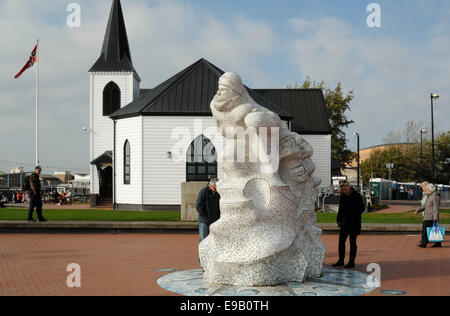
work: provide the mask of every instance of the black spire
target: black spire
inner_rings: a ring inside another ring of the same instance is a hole
[[[89,72],[128,71],[136,72],[133,66],[124,19],[120,0],[113,0],[111,11],[106,31],[101,54],[99,58]]]

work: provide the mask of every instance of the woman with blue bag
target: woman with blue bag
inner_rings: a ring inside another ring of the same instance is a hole
[[[416,214],[423,213],[424,218],[423,222],[422,239],[421,243],[418,246],[422,248],[426,248],[429,242],[428,235],[429,228],[436,227],[436,223],[438,223],[440,218],[440,214],[439,210],[440,206],[440,198],[436,191],[436,187],[434,185],[424,181],[421,185],[423,192],[422,206],[416,211]],[[441,242],[436,242],[431,248],[441,248]]]

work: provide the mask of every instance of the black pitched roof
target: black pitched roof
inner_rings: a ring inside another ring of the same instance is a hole
[[[140,94],[139,95],[145,94],[153,90],[154,89],[140,89]]]
[[[105,163],[111,163],[112,161],[113,156],[113,152],[111,151],[106,151],[101,155],[91,162],[91,165],[95,165]]]
[[[332,133],[331,127],[322,89],[255,89],[254,91],[260,94],[267,100],[274,104],[281,109],[292,114],[294,118],[292,122],[291,121],[293,131],[301,134],[323,134],[328,135]]]
[[[218,82],[220,77],[224,72],[206,60],[201,58],[200,60],[183,70],[155,88],[150,90],[141,90],[141,96],[126,106],[117,111],[110,116],[113,119],[119,119],[141,115],[153,115],[157,116],[168,115],[211,116],[210,104],[218,89]],[[281,110],[263,97],[251,89],[247,88],[250,95],[256,102],[268,109],[278,114],[283,119],[291,121],[292,117],[287,111]]]
[[[136,72],[133,66],[128,40],[124,19],[123,13],[120,0],[113,0],[112,6],[100,56],[89,72],[114,72],[119,71],[132,72]]]

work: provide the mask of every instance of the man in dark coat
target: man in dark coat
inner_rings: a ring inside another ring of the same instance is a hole
[[[33,218],[33,214],[35,207],[39,222],[46,222],[47,220],[43,217],[42,212],[42,205],[41,188],[40,177],[41,171],[41,167],[37,166],[34,172],[29,179],[30,183],[29,198],[30,201],[28,213],[28,222],[36,222]]]
[[[199,217],[199,227],[200,243],[209,235],[209,227],[218,220],[220,219],[220,196],[217,190],[217,179],[212,179],[208,185],[203,189],[200,192],[197,200],[196,207]]]
[[[364,201],[360,193],[359,193],[346,181],[342,181],[340,184],[341,192],[337,222],[340,228],[339,243],[339,260],[333,267],[340,267],[344,266],[344,262],[346,251],[346,242],[349,237],[350,239],[350,258],[349,263],[344,267],[347,269],[355,268],[355,261],[357,253],[357,238],[361,231],[362,214],[365,209]]]

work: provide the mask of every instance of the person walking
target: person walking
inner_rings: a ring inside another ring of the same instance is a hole
[[[199,217],[199,228],[200,242],[201,242],[208,237],[209,233],[210,224],[211,225],[220,219],[220,196],[217,190],[217,179],[212,179],[207,186],[201,190],[198,196],[196,207]]]
[[[423,192],[422,206],[416,211],[416,214],[423,213],[424,218],[423,221],[422,234],[422,238],[421,242],[418,246],[422,248],[427,248],[428,243],[428,233],[427,228],[432,227],[434,223],[439,222],[440,216],[440,210],[439,212],[440,204],[440,198],[436,191],[436,187],[434,185],[424,181],[421,185]],[[442,246],[441,243],[435,243],[431,248],[439,248]]]
[[[28,222],[37,222],[33,218],[34,209],[36,208],[36,212],[38,217],[39,222],[47,222],[47,220],[43,217],[42,212],[42,201],[41,190],[40,175],[42,170],[40,166],[37,166],[34,172],[29,179],[30,183],[29,198],[30,201],[28,213]]]
[[[355,268],[355,263],[357,252],[357,238],[361,231],[362,213],[364,212],[365,208],[363,199],[360,193],[355,190],[347,181],[341,181],[340,185],[341,193],[339,204],[338,216],[337,217],[337,222],[340,229],[339,240],[339,260],[333,267],[343,267],[346,253],[346,244],[348,237],[350,240],[350,258],[348,264],[344,267],[347,269]]]

